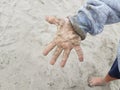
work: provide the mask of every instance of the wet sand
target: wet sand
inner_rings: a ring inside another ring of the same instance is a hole
[[[48,15],[54,15],[60,17],[65,17],[69,15],[73,15],[76,14],[82,4],[81,0],[44,0],[1,0],[0,3],[0,90],[119,90],[120,86],[120,81],[115,81],[106,86],[100,87],[94,87],[92,88],[88,87],[87,78],[90,76],[105,76],[110,68],[115,58],[119,37],[120,39],[120,24],[116,24],[109,26],[105,26],[104,31],[100,34],[96,36],[92,36],[88,34],[87,39],[81,42],[81,46],[84,52],[84,62],[79,62],[78,58],[74,50],[71,53],[68,61],[65,67],[61,68],[59,64],[61,56],[54,66],[50,66],[49,62],[52,55],[52,52],[46,57],[41,54],[46,44],[52,40],[54,35],[56,31],[56,27],[45,22],[44,17]]]

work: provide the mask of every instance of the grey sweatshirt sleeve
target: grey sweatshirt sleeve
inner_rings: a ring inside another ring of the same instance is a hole
[[[77,15],[70,17],[69,18],[74,29],[82,38],[82,40],[84,40],[86,36],[86,33],[90,33],[92,35],[96,35],[102,32],[104,27],[104,25],[108,24],[112,24],[115,23],[120,22],[120,0],[88,0],[85,4],[85,6],[84,4],[80,10],[79,10]]]

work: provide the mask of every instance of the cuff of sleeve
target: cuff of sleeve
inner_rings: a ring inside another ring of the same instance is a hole
[[[75,16],[69,17],[68,17],[71,23],[73,28],[75,31],[81,38],[83,41],[86,37],[86,32],[83,30],[82,29],[80,26],[76,15]]]

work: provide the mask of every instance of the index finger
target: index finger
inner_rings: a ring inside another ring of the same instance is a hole
[[[53,40],[52,43],[51,41],[45,49],[44,48],[43,54],[46,55],[56,46],[56,44]]]

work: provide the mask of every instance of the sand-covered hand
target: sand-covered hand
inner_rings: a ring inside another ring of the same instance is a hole
[[[82,50],[80,46],[81,39],[79,35],[77,34],[76,33],[73,29],[71,24],[68,18],[62,19],[57,18],[52,16],[48,16],[47,18],[46,16],[46,21],[50,23],[50,24],[54,24],[56,25],[58,30],[57,31],[54,39],[52,39],[54,40],[50,42],[43,52],[44,55],[47,55],[52,49],[56,47],[56,49],[54,53],[50,62],[50,64],[54,65],[57,59],[62,52],[63,50],[63,57],[61,63],[60,62],[61,67],[64,67],[71,51],[73,49],[75,49],[76,52],[80,61],[83,61],[83,54]]]

